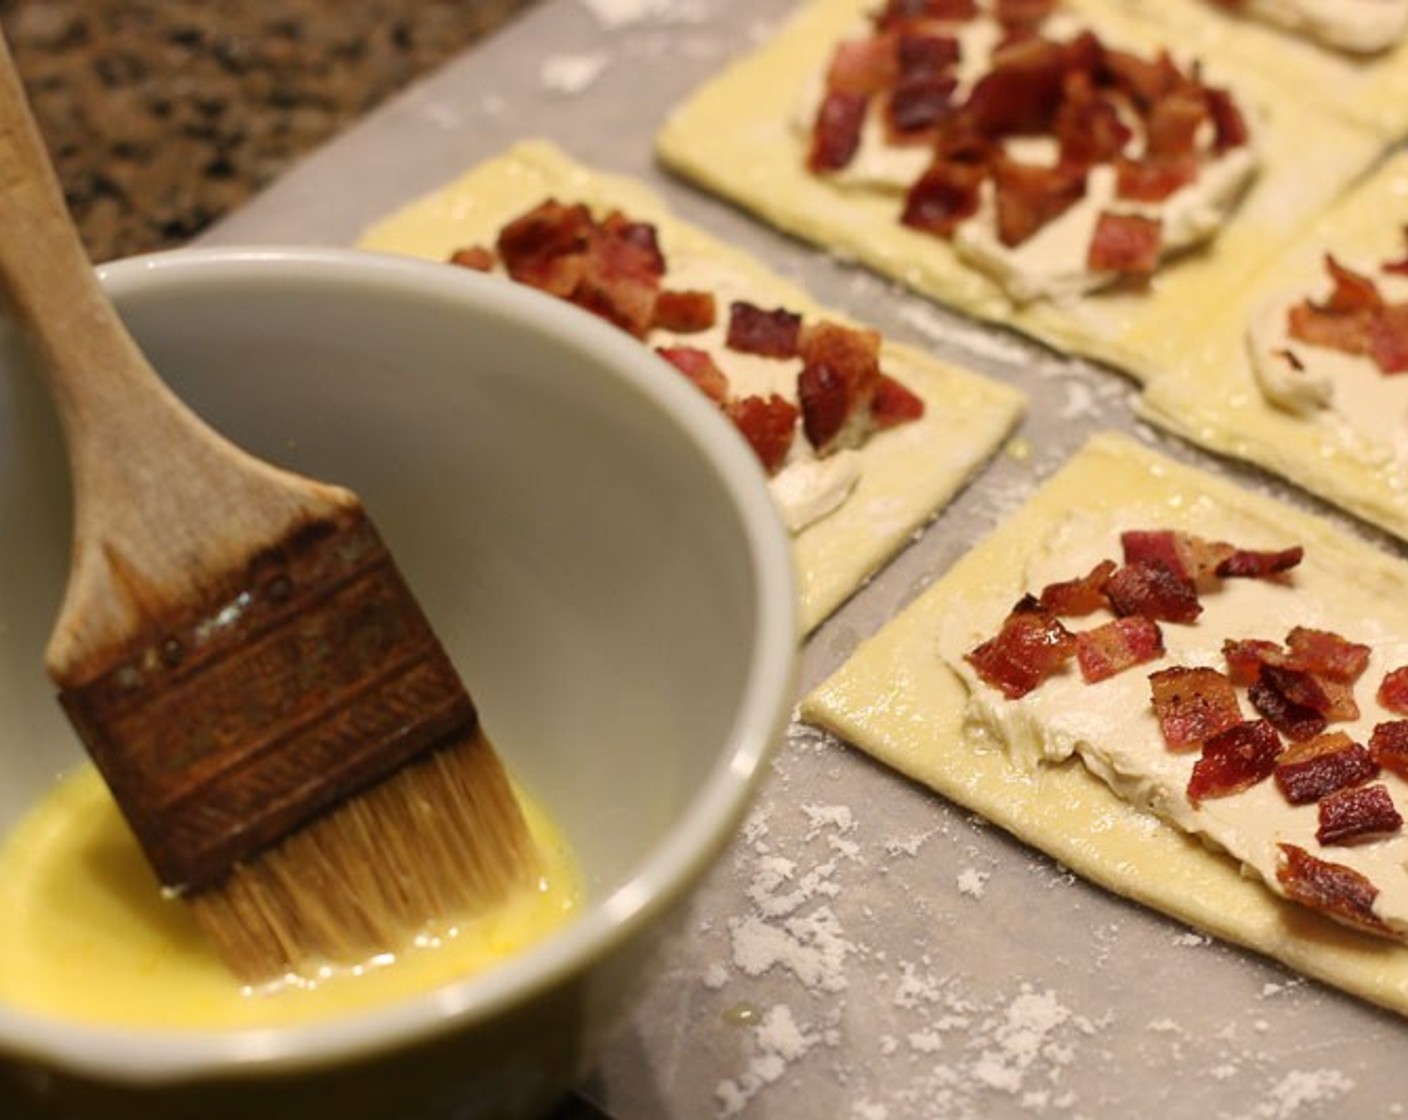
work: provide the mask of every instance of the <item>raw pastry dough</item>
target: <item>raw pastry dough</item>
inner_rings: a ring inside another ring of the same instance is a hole
[[[974,810],[1098,884],[1218,936],[1276,958],[1296,970],[1402,1013],[1408,1013],[1408,948],[1354,931],[1279,898],[1241,873],[1236,862],[1127,803],[1075,759],[1056,765],[1019,759],[967,720],[968,692],[941,655],[940,642],[949,619],[969,608],[988,606],[998,621],[1023,590],[1027,562],[1042,540],[1078,508],[1098,516],[1136,508],[1141,524],[1196,530],[1207,518],[1234,519],[1252,542],[1290,538],[1368,586],[1405,589],[1382,599],[1381,631],[1408,631],[1408,567],[1318,519],[1152,452],[1124,436],[1097,435],[1012,518],[958,562],[905,611],[859,648],[851,660],[803,700],[802,716],[969,809]]]
[[[861,476],[843,505],[793,537],[806,630],[814,628],[908,541],[911,535],[937,513],[1000,445],[1021,415],[1025,398],[1008,386],[936,361],[916,348],[885,342],[881,366],[925,400],[926,412],[920,420],[872,436],[858,452]],[[806,315],[842,319],[750,257],[670,215],[661,200],[638,182],[582,168],[545,141],[523,143],[374,225],[361,237],[361,247],[444,261],[454,249],[471,244],[491,244],[503,224],[549,196],[599,209],[619,208],[633,218],[655,223],[673,282],[688,286],[686,276],[703,272],[712,288],[720,275],[762,307],[783,306]]]
[[[1323,207],[1381,151],[1382,137],[1303,101],[1250,66],[1233,66],[1209,47],[1203,53],[1211,83],[1233,84],[1261,116],[1261,173],[1213,246],[1185,256],[1160,271],[1150,291],[1111,290],[1063,303],[1043,302],[1015,308],[994,283],[959,259],[948,242],[899,225],[899,196],[840,186],[809,174],[803,166],[804,136],[794,127],[797,108],[837,42],[860,28],[870,0],[815,0],[761,50],[741,60],[696,93],[670,117],[657,138],[657,152],[666,166],[788,231],[899,280],[919,292],[983,320],[1007,324],[1060,349],[1120,366],[1142,382],[1178,365],[1187,338],[1292,229]],[[1172,38],[1163,28],[1125,18],[1116,0],[1091,1],[1077,9],[1108,40],[1150,55]]]
[[[1312,92],[1317,104],[1379,133],[1385,140],[1396,140],[1408,132],[1408,41],[1402,34],[1408,23],[1408,3],[1403,0],[1357,0],[1351,5],[1342,0],[1251,0],[1246,15],[1232,12],[1210,0],[1095,0],[1096,7],[1118,6],[1131,15],[1168,26],[1172,38],[1196,53],[1210,48],[1239,59],[1286,88]],[[1377,4],[1383,14],[1374,22],[1385,28],[1379,35],[1338,35],[1365,45],[1375,44],[1373,53],[1349,53],[1309,34],[1304,20],[1299,31],[1286,29],[1289,16],[1277,26],[1253,17],[1253,9],[1313,8],[1321,12],[1339,14]],[[1080,7],[1086,0],[1071,0]]]
[[[1304,231],[1195,336],[1188,338],[1181,375],[1149,385],[1137,406],[1145,417],[1210,449],[1254,462],[1403,538],[1408,539],[1408,378],[1380,375],[1365,359],[1360,370],[1342,370],[1347,363],[1328,355],[1346,376],[1336,376],[1334,392],[1345,405],[1296,412],[1270,403],[1257,384],[1248,348],[1248,323],[1266,301],[1286,292],[1322,299],[1328,288],[1323,257],[1328,250],[1346,265],[1370,271],[1382,262],[1404,258],[1404,227],[1408,220],[1408,155],[1396,155]],[[1297,347],[1297,352],[1309,362],[1318,360],[1313,350]]]

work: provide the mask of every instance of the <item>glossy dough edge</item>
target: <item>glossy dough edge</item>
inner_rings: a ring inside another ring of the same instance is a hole
[[[1399,1013],[1408,1015],[1408,947],[1360,934],[1280,898],[1242,874],[1237,862],[1123,801],[1076,759],[1030,771],[1017,766],[999,745],[972,738],[965,729],[966,688],[938,654],[936,634],[954,597],[1009,595],[1026,556],[1022,543],[1040,540],[1073,506],[1092,501],[1104,508],[1137,491],[1140,501],[1188,501],[1196,497],[1279,526],[1308,548],[1324,546],[1365,565],[1390,570],[1408,587],[1408,567],[1319,519],[1158,453],[1121,434],[1097,434],[1012,517],[959,561],[802,700],[800,716],[970,811],[974,811],[1091,882],[1233,944],[1256,951],[1302,973]]]
[[[860,450],[863,474],[846,503],[793,537],[804,628],[809,632],[845,601],[913,537],[989,460],[1017,424],[1025,408],[1025,395],[1004,384],[933,358],[918,348],[887,340],[882,345],[881,366],[924,399],[926,412],[920,420],[874,435]],[[635,179],[588,169],[545,140],[523,141],[369,227],[358,243],[363,248],[443,261],[454,248],[473,242],[489,242],[502,224],[548,196],[602,208],[619,207],[631,217],[655,223],[666,259],[703,258],[746,277],[761,306],[784,306],[804,314],[851,322],[842,313],[823,307],[798,286],[775,274],[752,256],[675,217],[655,191]]]
[[[792,125],[808,81],[823,69],[836,42],[859,27],[870,0],[814,0],[782,26],[760,48],[737,59],[675,109],[656,136],[656,154],[668,170],[753,213],[779,229],[900,282],[920,294],[984,322],[1007,326],[1060,350],[1114,366],[1142,383],[1177,372],[1183,339],[1251,271],[1272,253],[1285,235],[1331,202],[1384,148],[1383,136],[1323,110],[1211,49],[1204,52],[1213,85],[1231,75],[1265,122],[1261,172],[1212,245],[1180,256],[1161,269],[1149,291],[1113,290],[1075,300],[1014,305],[992,280],[962,262],[948,242],[899,225],[899,196],[840,186],[807,173],[802,164],[802,141]],[[1113,41],[1152,52],[1171,37],[1166,25],[1129,18],[1118,0],[1084,1],[1072,10]]]

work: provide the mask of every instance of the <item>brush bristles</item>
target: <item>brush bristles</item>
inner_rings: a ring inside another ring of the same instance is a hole
[[[292,973],[304,974],[324,964],[349,965],[401,949],[431,925],[481,913],[537,879],[541,864],[517,800],[493,746],[478,732],[473,737],[419,759],[291,835],[257,859],[238,865],[221,885],[189,899],[197,921],[229,968],[245,982],[259,983]]]

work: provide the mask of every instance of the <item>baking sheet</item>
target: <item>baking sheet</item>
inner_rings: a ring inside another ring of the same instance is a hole
[[[688,937],[655,977],[641,1008],[580,1093],[618,1120],[736,1116],[899,1120],[936,1117],[1304,1117],[1402,1114],[1408,1103],[1408,1076],[1400,1069],[1404,1022],[1090,887],[1038,853],[831,739],[794,725],[742,832],[697,896]],[[540,0],[510,25],[341,136],[202,239],[209,243],[285,242],[350,244],[367,223],[527,135],[548,136],[579,160],[649,181],[681,215],[752,251],[817,294],[898,338],[1022,386],[1033,403],[1017,439],[929,530],[815,634],[805,651],[801,687],[807,690],[1024,498],[1095,429],[1117,426],[1174,454],[1319,509],[1262,476],[1156,436],[1132,418],[1133,388],[1118,376],[972,324],[777,234],[662,174],[652,163],[651,138],[673,104],[788,16],[789,0]]]

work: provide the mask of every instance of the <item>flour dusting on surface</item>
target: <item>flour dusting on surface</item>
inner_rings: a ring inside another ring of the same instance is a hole
[[[545,89],[561,94],[574,95],[582,92],[593,84],[611,63],[611,55],[604,51],[573,54],[559,54],[550,56],[543,61],[540,70],[540,81]]]
[[[1020,865],[1002,861],[1007,838],[983,820],[916,789],[912,815],[875,814],[863,793],[837,798],[850,749],[794,719],[767,786],[747,817],[727,861],[729,877],[741,881],[741,901],[696,928],[715,956],[694,975],[691,1017],[712,1012],[734,1028],[708,1063],[714,1077],[699,1087],[719,1118],[777,1117],[804,1108],[843,1120],[905,1120],[1054,1117],[1060,1120],[1128,1114],[1130,1085],[1113,1096],[1090,1072],[1120,1058],[1137,1062],[1163,1094],[1149,1108],[1184,1100],[1191,1084],[1229,1104],[1206,1115],[1251,1120],[1320,1120],[1352,1098],[1356,1078],[1323,1062],[1277,1063],[1268,1046],[1276,1009],[1316,994],[1295,977],[1251,984],[1242,1013],[1210,1028],[1168,1013],[1169,1002],[1151,998],[1148,1013],[1130,1013],[1128,997],[1106,981],[1106,970],[1147,969],[1142,951],[1129,945],[1134,918],[1092,920],[1078,933],[1091,889],[1060,865],[1019,847]],[[1020,971],[1031,950],[1008,942],[1006,916],[1034,904],[1066,915],[1059,926],[1077,929],[1073,941],[1050,940],[1051,964],[1037,979]],[[1197,959],[1174,953],[1165,977],[1149,976],[1151,985],[1185,983],[1205,954],[1216,960],[1235,952],[1195,932],[1154,933]],[[926,870],[930,851],[954,861],[946,879],[934,879]],[[994,868],[1016,866],[1028,873],[994,876]],[[688,1050],[698,1037],[687,1031],[676,1044]]]
[[[604,29],[614,30],[650,21],[664,23],[698,23],[706,21],[710,12],[707,0],[580,0]]]

